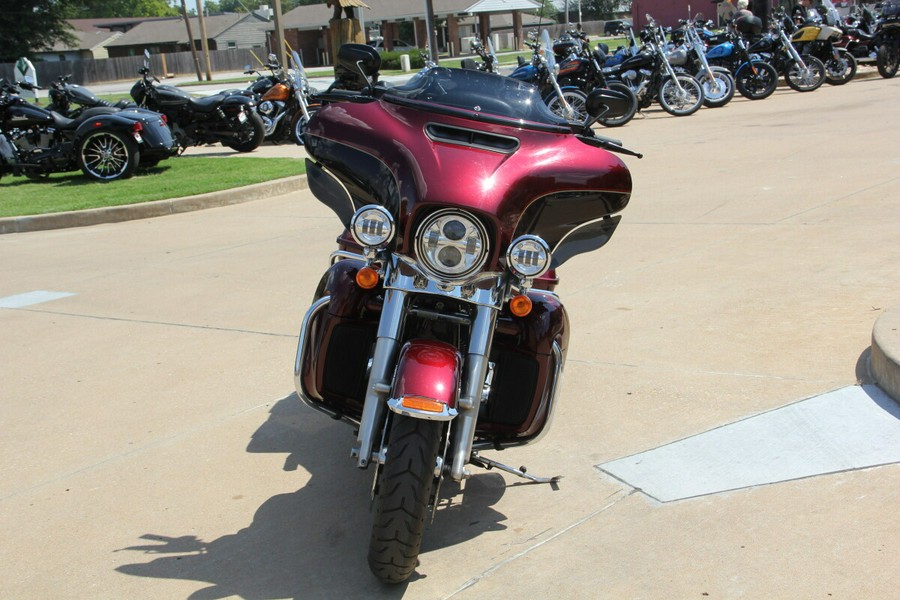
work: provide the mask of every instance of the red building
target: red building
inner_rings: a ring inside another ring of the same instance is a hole
[[[632,19],[636,30],[647,23],[646,14],[651,15],[656,22],[664,26],[676,26],[681,19],[692,19],[701,12],[704,18],[716,21],[719,14],[730,14],[734,9],[734,1],[704,0],[632,0]],[[771,7],[785,2],[778,0],[750,0],[750,9],[765,22],[767,16],[771,11]]]

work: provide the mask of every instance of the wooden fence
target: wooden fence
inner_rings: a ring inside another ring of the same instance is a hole
[[[41,87],[46,87],[59,76],[71,75],[70,82],[85,85],[124,80],[138,80],[138,70],[143,64],[144,56],[64,61],[34,61],[38,82]],[[166,75],[196,75],[196,70],[191,51],[151,56],[151,72],[161,79]],[[210,51],[210,63],[212,72],[243,71],[247,63],[258,67],[258,63],[249,49],[227,49],[223,50]],[[14,82],[14,63],[0,63],[0,77]],[[202,54],[198,52],[201,73],[205,76],[206,70]],[[260,59],[265,60],[266,56],[264,48],[253,50]],[[163,56],[165,61],[165,74],[163,70]]]

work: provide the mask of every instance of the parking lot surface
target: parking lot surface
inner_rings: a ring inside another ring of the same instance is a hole
[[[367,569],[370,473],[356,470],[349,458],[352,430],[300,405],[293,393],[292,370],[297,331],[340,228],[336,218],[306,190],[232,206],[129,222],[0,236],[0,401],[4,434],[0,440],[0,598],[582,598],[586,599],[779,598],[893,598],[900,587],[900,468],[895,460],[662,498],[640,488],[615,462],[692,440],[788,408],[793,416],[767,435],[800,440],[783,460],[849,453],[839,423],[825,430],[803,400],[842,408],[850,424],[872,413],[885,427],[883,446],[897,448],[896,403],[858,397],[856,383],[870,383],[865,366],[873,325],[886,308],[900,303],[900,211],[896,208],[900,178],[900,81],[875,78],[803,94],[782,88],[764,102],[739,100],[680,119],[653,108],[622,129],[603,130],[646,156],[628,159],[635,190],[614,239],[600,251],[575,257],[561,271],[559,293],[570,312],[571,340],[559,410],[551,432],[540,444],[489,456],[539,475],[563,475],[558,491],[493,472],[479,472],[441,506],[427,531],[417,575],[398,589],[379,586]],[[732,444],[748,436],[718,435],[716,444],[691,444],[693,455],[732,475],[753,461],[753,447],[736,456]],[[690,489],[697,472],[675,464],[668,475]],[[852,400],[827,395],[851,389]]]

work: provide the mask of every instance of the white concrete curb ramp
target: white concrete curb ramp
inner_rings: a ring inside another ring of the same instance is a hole
[[[669,502],[728,491],[900,462],[900,406],[876,386],[850,386],[810,398],[645,452],[599,465],[600,469],[660,502]]]

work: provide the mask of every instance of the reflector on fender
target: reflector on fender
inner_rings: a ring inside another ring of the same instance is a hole
[[[532,309],[532,302],[527,295],[518,295],[509,300],[509,304],[510,312],[517,317],[523,317],[529,315]]]
[[[379,279],[378,272],[369,267],[364,267],[357,272],[355,279],[358,286],[363,289],[372,289],[377,286]]]
[[[429,412],[440,413],[444,411],[445,404],[433,399],[420,396],[405,396],[401,398],[400,403],[404,408]]]

